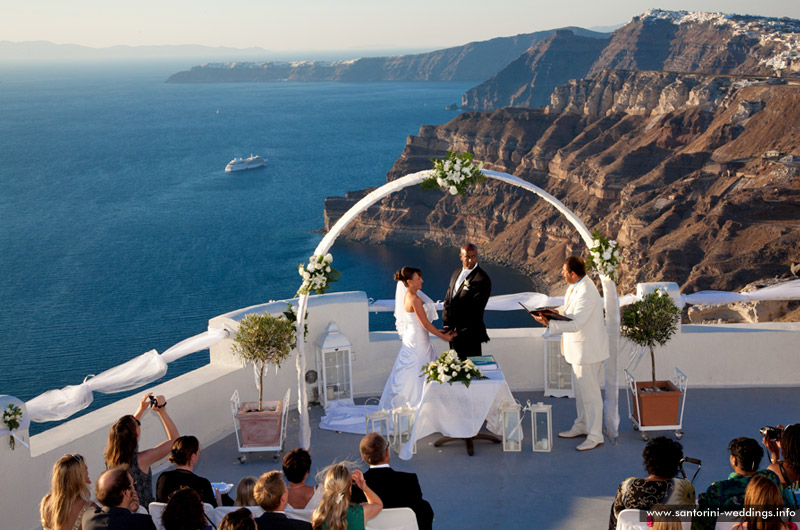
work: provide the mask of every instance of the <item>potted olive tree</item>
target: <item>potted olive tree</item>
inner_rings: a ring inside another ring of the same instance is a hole
[[[635,420],[641,425],[653,426],[662,425],[677,425],[682,392],[669,380],[657,381],[655,366],[655,350],[657,346],[664,346],[677,331],[680,315],[680,310],[665,290],[655,290],[645,295],[643,299],[623,308],[620,332],[623,337],[640,346],[649,350],[651,362],[651,381],[643,381],[635,382],[637,407],[632,411]],[[637,416],[641,411],[641,417]]]
[[[268,313],[247,315],[240,323],[232,351],[246,361],[253,364],[256,370],[259,394],[258,402],[243,402],[239,407],[236,415],[242,434],[242,446],[273,446],[280,439],[283,408],[289,405],[280,401],[263,401],[264,375],[270,365],[280,366],[289,356],[296,343],[296,332],[295,325],[283,316],[273,316]]]

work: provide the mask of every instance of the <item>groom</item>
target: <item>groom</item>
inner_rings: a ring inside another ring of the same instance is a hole
[[[443,327],[457,331],[457,335],[450,343],[450,347],[458,353],[459,358],[463,360],[467,357],[481,355],[481,343],[489,340],[483,320],[484,310],[491,292],[491,281],[488,275],[477,264],[477,247],[473,244],[469,243],[461,247],[460,254],[462,268],[455,270],[452,274],[444,303],[443,316]]]

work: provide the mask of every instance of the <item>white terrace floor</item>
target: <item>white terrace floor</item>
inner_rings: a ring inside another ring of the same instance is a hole
[[[432,446],[438,434],[419,441],[417,453],[411,461],[403,461],[392,454],[393,468],[418,474],[424,495],[434,508],[436,529],[607,529],[610,508],[618,483],[630,476],[645,476],[641,458],[644,442],[628,421],[624,396],[621,392],[622,414],[619,443],[616,447],[608,442],[593,451],[579,453],[575,450],[578,440],[556,440],[552,453],[533,453],[530,449],[530,419],[524,421],[527,437],[521,453],[504,453],[500,445],[477,441],[475,456],[468,456],[463,444],[452,443],[438,448]],[[712,481],[726,478],[730,471],[726,449],[729,441],[739,435],[760,439],[759,430],[764,425],[787,424],[799,420],[800,388],[690,389],[687,394],[683,428],[684,455],[702,459],[702,468],[695,481],[696,490],[704,491]],[[236,482],[242,477],[281,468],[273,459],[273,453],[249,454],[246,463],[238,464],[235,436],[231,436],[205,449],[196,472],[212,481]],[[358,445],[361,436],[322,430],[318,427],[322,408],[311,408],[312,442],[312,474],[333,461],[359,460]],[[542,398],[542,392],[515,392],[518,401],[542,401],[553,404],[553,431],[566,430],[576,414],[572,399]],[[290,411],[286,444],[287,451],[298,445],[297,411]],[[691,476],[696,466],[686,470]]]

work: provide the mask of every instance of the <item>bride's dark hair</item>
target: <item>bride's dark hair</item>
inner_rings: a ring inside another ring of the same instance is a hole
[[[408,280],[412,279],[415,273],[421,277],[422,273],[421,269],[413,267],[408,266],[404,266],[395,273],[394,278],[395,281],[402,281],[406,287]]]

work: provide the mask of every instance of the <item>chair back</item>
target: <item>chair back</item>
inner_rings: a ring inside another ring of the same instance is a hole
[[[646,522],[647,512],[643,510],[633,509],[624,509],[617,515],[617,530],[650,530]]]
[[[384,509],[375,517],[367,521],[365,526],[366,530],[418,530],[416,515],[412,509],[407,507]]]
[[[220,522],[226,515],[244,507],[238,506],[220,506],[215,509],[216,515]],[[243,506],[251,512],[254,518],[261,516],[265,511],[259,506]]]
[[[149,508],[150,515],[157,530],[165,530],[162,522],[162,516],[167,503],[160,502],[151,502],[148,508]]]
[[[293,519],[300,520],[311,523],[314,509],[315,508],[295,509],[290,506],[288,504],[285,508],[285,513],[288,519]]]

